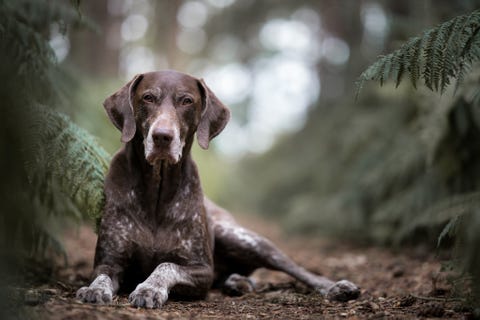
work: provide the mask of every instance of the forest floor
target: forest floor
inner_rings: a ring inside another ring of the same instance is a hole
[[[49,283],[29,288],[25,291],[23,312],[33,319],[237,319],[405,319],[427,318],[468,319],[472,317],[467,309],[463,308],[460,301],[451,298],[452,291],[447,275],[440,271],[441,265],[434,252],[420,248],[398,250],[394,251],[384,248],[341,243],[337,241],[296,236],[286,237],[279,228],[257,218],[243,216],[241,223],[270,238],[296,261],[311,271],[336,279],[349,279],[361,287],[361,296],[356,300],[345,302],[331,302],[284,274],[260,269],[253,275],[258,285],[258,292],[239,297],[229,297],[212,289],[206,300],[189,302],[169,301],[161,309],[153,310],[137,309],[130,306],[126,296],[116,297],[111,305],[101,306],[81,303],[75,299],[75,292],[79,287],[87,284],[92,265],[96,236],[90,227],[85,226],[75,231],[68,232],[65,237],[69,266],[57,268],[55,279]]]

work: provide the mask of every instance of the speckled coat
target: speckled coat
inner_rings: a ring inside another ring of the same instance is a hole
[[[150,308],[161,307],[171,294],[183,299],[196,299],[205,297],[211,285],[221,286],[227,294],[238,295],[253,291],[255,285],[247,276],[257,268],[264,267],[285,272],[312,287],[332,299],[347,300],[359,296],[359,289],[352,283],[345,280],[334,282],[324,277],[314,275],[296,264],[266,239],[238,225],[229,213],[203,196],[197,168],[190,154],[195,134],[201,147],[207,149],[211,139],[220,133],[228,122],[230,113],[203,81],[182,73],[171,71],[161,71],[138,75],[117,92],[105,100],[104,106],[112,122],[122,133],[122,140],[125,144],[112,160],[105,184],[106,205],[100,226],[94,262],[93,282],[88,286],[78,289],[77,296],[80,300],[93,303],[109,303],[119,290],[131,291],[129,299],[133,306]]]

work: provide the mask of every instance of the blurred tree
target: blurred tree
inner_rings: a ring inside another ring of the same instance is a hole
[[[150,19],[151,24],[152,22],[151,33],[152,50],[156,53],[159,54],[163,53],[168,61],[170,68],[182,70],[185,64],[184,57],[177,47],[176,42],[179,27],[177,17],[179,8],[182,2],[181,0],[176,0],[172,1],[157,1],[153,3],[153,12],[155,13],[155,17],[163,17],[158,19]]]
[[[93,77],[98,76],[114,76],[118,75],[120,50],[122,42],[121,35],[121,23],[125,17],[121,7],[123,1],[116,2],[105,0],[98,0],[94,1],[82,1],[79,14],[80,21],[72,26],[73,31],[69,33],[70,43],[70,48],[67,62],[83,73]],[[84,28],[88,28],[82,32],[73,32]],[[94,20],[94,24],[90,22]]]

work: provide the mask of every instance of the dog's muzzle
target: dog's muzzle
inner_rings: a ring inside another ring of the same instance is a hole
[[[182,156],[182,151],[185,143],[181,140],[179,126],[173,121],[166,117],[159,116],[153,123],[148,132],[147,136],[144,140],[145,153],[145,157],[148,162],[153,165],[160,160],[165,160],[173,164],[178,163]]]

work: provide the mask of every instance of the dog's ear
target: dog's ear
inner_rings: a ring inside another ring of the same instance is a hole
[[[132,101],[136,87],[143,77],[141,74],[137,75],[120,89],[105,100],[103,104],[106,111],[112,123],[122,132],[121,141],[125,143],[129,141],[134,137],[136,130],[135,118],[134,117]]]
[[[222,131],[230,119],[230,111],[215,95],[208,87],[202,79],[199,80],[199,85],[202,92],[202,98],[203,102],[202,115],[197,130],[197,139],[199,144],[203,149],[207,149],[210,141]]]

